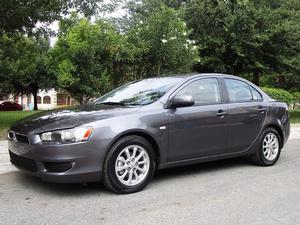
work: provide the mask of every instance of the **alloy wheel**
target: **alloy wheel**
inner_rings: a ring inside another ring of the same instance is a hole
[[[279,151],[279,141],[276,135],[277,134],[271,133],[267,133],[263,141],[263,154],[266,159],[270,161],[274,160],[277,156]]]
[[[127,186],[134,186],[139,184],[146,178],[149,171],[150,165],[150,159],[146,149],[139,145],[130,145],[121,150],[119,154],[115,163],[115,172],[118,179],[121,183]]]

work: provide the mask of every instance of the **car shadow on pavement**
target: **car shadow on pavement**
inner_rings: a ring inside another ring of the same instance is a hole
[[[178,167],[165,169],[156,172],[156,173],[153,179],[156,182],[161,182],[164,180],[176,179],[179,177],[185,177],[197,175],[201,174],[205,174],[213,172],[223,171],[227,169],[240,168],[240,167],[249,166],[255,166],[251,161],[249,158],[243,157],[236,157],[238,158],[233,158],[215,161],[196,164]]]
[[[66,184],[50,183],[42,181],[41,179],[21,172],[13,172],[14,176],[15,182],[19,184],[25,188],[30,188],[32,191],[44,194],[48,194],[58,196],[72,196],[95,195],[99,194],[104,195],[114,195],[112,192],[108,191],[104,185],[100,182],[84,184]],[[157,185],[162,184],[171,180],[175,180],[181,177],[189,178],[200,174],[204,174],[221,171],[228,169],[239,168],[244,166],[248,166],[252,163],[248,159],[244,158],[234,158],[230,159],[217,161],[205,163],[179,167],[166,169],[162,170],[156,172],[153,179],[150,183]]]
[[[16,182],[20,183],[23,186],[30,187],[31,190],[37,191],[41,193],[45,193],[58,195],[65,196],[86,195],[90,195],[102,193],[105,194],[110,193],[101,182],[90,183],[86,184],[74,183],[69,184],[57,183],[52,183],[46,182],[37,177],[32,176],[22,172],[16,172]]]

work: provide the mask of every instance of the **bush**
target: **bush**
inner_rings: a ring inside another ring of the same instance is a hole
[[[262,88],[270,97],[277,100],[282,101],[288,104],[292,104],[294,99],[292,94],[285,90],[276,88],[269,88],[266,87]]]
[[[300,103],[300,92],[292,92],[293,98],[294,103]]]
[[[292,93],[293,97],[293,109],[296,109],[298,104],[300,103],[300,92],[294,92]]]

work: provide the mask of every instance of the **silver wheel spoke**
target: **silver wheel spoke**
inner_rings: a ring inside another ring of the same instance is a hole
[[[129,172],[128,184],[129,182],[129,185],[132,181],[132,177],[133,173],[131,169]]]
[[[124,163],[126,163],[126,159],[125,161],[124,157],[121,157],[117,160]]]
[[[134,171],[134,175],[137,182],[139,179],[139,177],[136,171]]]
[[[138,161],[144,154],[144,152],[142,152],[136,157],[136,161]]]
[[[131,157],[129,151],[128,147],[127,149],[126,147],[125,153],[128,161]]]
[[[139,164],[138,165],[146,164],[146,161],[141,161],[137,163]]]
[[[140,171],[140,172],[144,174],[146,171],[139,167],[135,168]]]
[[[127,170],[119,177],[122,179],[124,179],[128,172]]]
[[[133,151],[132,157],[136,157],[136,153],[138,149],[139,148],[135,147],[134,146]]]
[[[128,166],[126,165],[118,167],[117,168],[118,173],[119,172],[124,170],[128,168]]]

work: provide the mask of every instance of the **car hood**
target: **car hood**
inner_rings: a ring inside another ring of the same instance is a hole
[[[122,106],[101,105],[87,104],[85,105],[43,112],[32,115],[21,120],[12,125],[10,129],[18,133],[25,134],[31,134],[60,129],[65,129],[92,122],[113,117],[115,116],[133,113],[139,110],[141,107]]]

